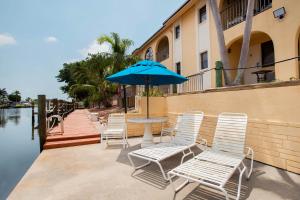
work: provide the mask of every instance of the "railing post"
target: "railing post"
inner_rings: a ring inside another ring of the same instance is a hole
[[[54,99],[52,100],[53,106],[54,109],[53,110],[53,115],[57,115],[58,113],[58,100],[57,99]]]
[[[41,152],[43,150],[43,146],[46,140],[46,96],[44,95],[38,95],[38,124],[39,130],[40,144],[40,148]]]
[[[223,65],[221,61],[216,61],[216,87],[222,87],[222,81],[223,83],[222,78],[222,71]]]

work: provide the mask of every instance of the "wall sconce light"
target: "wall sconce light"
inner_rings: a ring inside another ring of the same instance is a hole
[[[281,19],[283,19],[286,13],[285,9],[286,8],[282,7],[280,8],[279,8],[273,11],[274,18]]]

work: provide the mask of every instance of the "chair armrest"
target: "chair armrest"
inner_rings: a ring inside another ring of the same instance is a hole
[[[199,144],[200,145],[205,148],[203,149],[206,150],[207,150],[208,146],[207,145],[207,140],[202,138],[199,140],[201,140]],[[201,150],[202,150],[202,149],[201,148]]]
[[[248,149],[246,156],[251,156],[252,161],[253,160],[254,154],[254,152],[252,148],[248,147],[245,148]]]
[[[201,137],[201,142],[199,144],[207,147],[207,140],[202,138]]]

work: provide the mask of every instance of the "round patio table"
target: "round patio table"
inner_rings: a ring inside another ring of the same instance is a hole
[[[144,134],[143,139],[141,145],[142,149],[143,148],[150,146],[154,144],[153,139],[152,131],[151,128],[151,124],[158,123],[162,123],[167,121],[167,117],[152,117],[150,118],[133,118],[127,119],[127,122],[132,123],[144,124]]]

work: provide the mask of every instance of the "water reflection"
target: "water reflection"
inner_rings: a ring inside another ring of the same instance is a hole
[[[35,124],[32,118],[32,110],[29,108],[24,108],[20,109],[0,109],[0,200],[6,199],[9,193],[15,186],[31,165],[40,152],[39,136],[37,130],[38,129],[34,129]]]
[[[6,109],[0,109],[0,128],[4,128],[8,120],[7,119],[6,114],[5,116]]]
[[[20,114],[20,110],[22,109],[0,109],[0,127],[5,128],[6,125],[8,121],[12,121],[15,125],[18,125],[20,121],[21,116]]]

